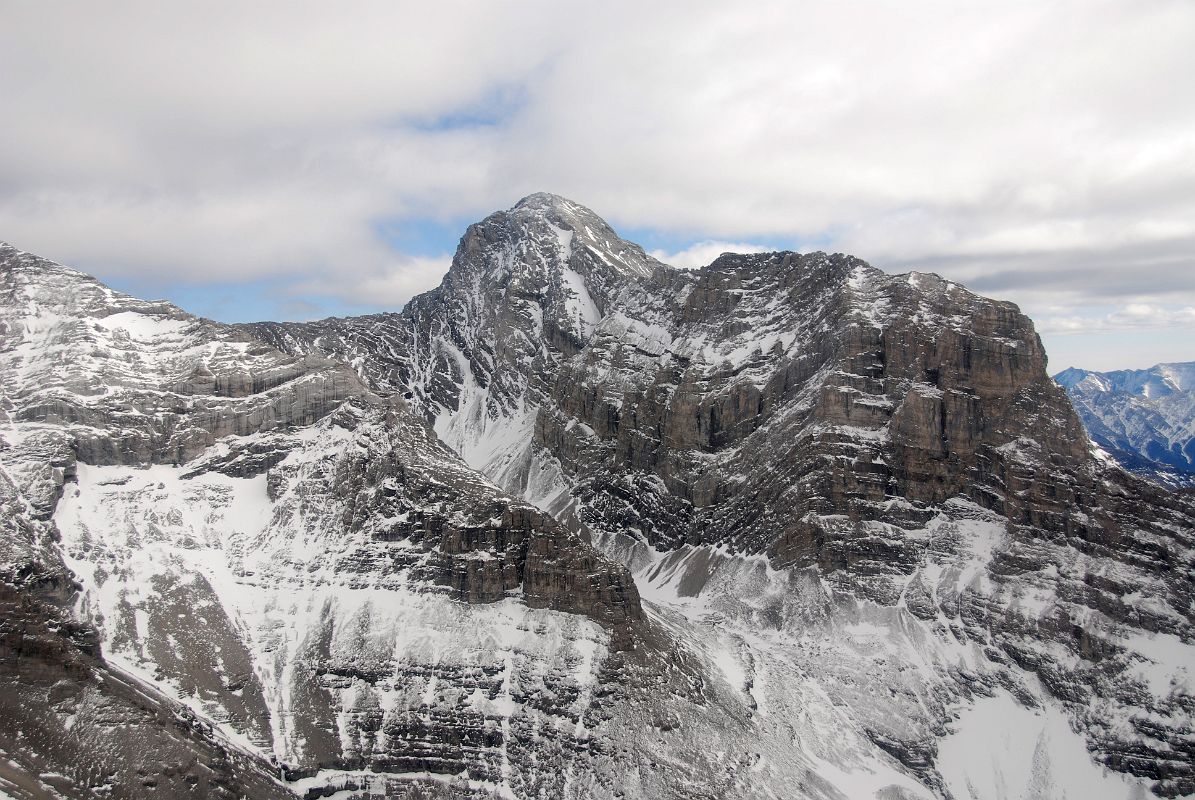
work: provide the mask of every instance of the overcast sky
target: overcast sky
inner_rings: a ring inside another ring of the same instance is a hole
[[[538,189],[563,194],[595,210],[625,235],[679,264],[703,263],[725,249],[820,249],[853,253],[888,271],[933,270],[989,295],[1016,301],[1037,320],[1055,370],[1071,365],[1107,369],[1195,358],[1195,4],[1189,0],[806,3],[597,2],[437,3],[0,3],[0,239],[93,273],[121,289],[170,299],[195,312],[221,319],[304,318],[391,308],[438,282],[465,225]]]

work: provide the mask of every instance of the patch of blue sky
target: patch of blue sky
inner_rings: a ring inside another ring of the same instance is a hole
[[[779,239],[770,240],[758,237],[717,237],[699,234],[693,231],[679,231],[664,229],[642,228],[617,229],[619,236],[628,241],[635,242],[648,251],[680,252],[700,243],[715,240],[722,241],[732,239],[737,242],[780,250],[784,248]]]
[[[1053,375],[1069,367],[1075,367],[1098,371],[1108,371],[1120,369],[1145,369],[1159,363],[1187,362],[1195,359],[1195,337],[1190,329],[1172,328],[1155,330],[1127,330],[1071,333],[1045,332],[1040,334],[1048,359],[1048,372]]]
[[[509,123],[526,107],[528,100],[527,88],[522,84],[501,84],[489,88],[475,100],[461,107],[441,114],[425,115],[405,115],[387,120],[381,126],[395,128],[407,128],[423,132],[436,133],[483,128],[497,128]]]
[[[458,243],[468,225],[476,220],[468,218],[403,217],[381,220],[374,223],[373,228],[376,235],[395,251],[413,256],[437,256],[454,253]]]
[[[691,230],[679,230],[634,227],[617,229],[622,238],[636,243],[649,251],[660,250],[673,253],[682,251],[699,244],[710,241],[724,241],[752,245],[772,251],[791,251],[804,252],[831,249],[838,236],[832,231],[809,236],[769,235],[760,236],[714,235]]]
[[[169,283],[153,280],[142,280],[96,275],[112,288],[137,297],[168,300],[193,315],[228,323],[267,321],[304,321],[336,316],[347,316],[374,313],[395,309],[387,307],[350,303],[334,297],[297,292],[290,280],[282,278],[264,279],[240,283],[224,282],[202,284],[188,283]]]

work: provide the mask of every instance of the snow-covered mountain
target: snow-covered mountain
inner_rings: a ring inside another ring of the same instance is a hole
[[[886,275],[847,255],[727,255],[693,273],[658,263],[585,208],[553,195],[535,195],[468,228],[444,283],[393,315],[225,327],[113,293],[82,275],[10,250],[3,251],[3,467],[20,524],[4,530],[4,600],[46,631],[36,647],[0,626],[0,676],[30,701],[14,729],[46,731],[37,748],[0,737],[0,748],[28,780],[40,770],[64,773],[68,795],[85,796],[101,779],[70,765],[76,727],[91,741],[114,728],[89,710],[116,678],[146,688],[149,708],[186,708],[188,747],[224,752],[229,781],[279,777],[267,789],[352,796],[961,798],[1173,796],[1195,791],[1192,685],[1195,505],[1127,475],[1097,456],[1061,389],[1049,379],[1033,325],[1010,304],[988,300],[931,274]],[[56,701],[53,687],[84,682],[43,676],[69,645],[114,678]],[[171,796],[159,777],[125,794]],[[150,768],[125,753],[122,775]],[[265,797],[258,785],[229,791]]]
[[[1123,370],[1103,373],[1071,368],[1057,374],[1054,379],[1065,388],[1093,440],[1128,470],[1168,486],[1179,488],[1195,488],[1195,362],[1159,364],[1147,370]]]
[[[464,782],[552,786],[568,759],[546,757],[577,739],[597,675],[611,655],[631,645],[631,626],[643,615],[629,575],[535,509],[508,496],[461,462],[398,398],[372,394],[349,368],[318,357],[289,357],[226,326],[192,318],[172,306],[129,299],[81,274],[4,247],[0,364],[4,425],[0,455],[10,524],[3,529],[3,572],[17,605],[40,599],[73,605],[73,623],[91,628],[81,648],[126,682],[154,688],[212,726],[208,743],[275,763],[301,789],[345,782],[344,771],[380,765],[393,773],[465,773]],[[126,753],[99,768],[78,761],[72,740],[132,735],[106,717],[102,689],[73,688],[59,704],[40,667],[26,669],[47,646],[30,646],[23,626],[6,632],[6,653],[17,668],[5,697],[23,704],[6,718],[4,754],[29,775],[61,774],[56,789],[83,796],[106,785],[118,796],[177,792],[170,763],[131,767]],[[510,740],[522,725],[538,730],[534,739]],[[544,756],[544,767],[512,764]]]

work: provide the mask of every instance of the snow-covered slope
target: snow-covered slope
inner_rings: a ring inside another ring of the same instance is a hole
[[[503,793],[598,780],[599,764],[565,767],[600,704],[592,702],[594,681],[613,654],[635,645],[641,611],[628,575],[531,507],[510,498],[461,462],[397,397],[382,399],[367,390],[351,370],[318,357],[289,357],[230,328],[190,317],[175,308],[122,296],[78,273],[4,247],[0,306],[3,428],[0,432],[0,464],[15,525],[4,530],[3,574],[15,600],[32,603],[41,585],[25,576],[73,571],[78,583],[56,582],[49,600],[73,604],[86,655],[102,654],[104,668],[183,703],[208,723],[221,744],[281,765],[281,774],[297,790],[352,783],[356,772],[376,770],[400,787],[427,781],[429,775]],[[64,771],[63,791],[81,796],[113,781],[74,760],[58,740],[54,749],[5,753],[32,768],[49,763]],[[59,739],[79,735],[75,704],[41,719],[10,718],[7,725],[57,725]],[[30,701],[47,689],[19,669],[6,675]],[[118,735],[104,719],[89,721],[88,736]],[[115,783],[123,797],[169,790]],[[25,634],[16,629],[10,653],[25,653]],[[629,762],[647,756],[642,747],[630,749]]]
[[[0,456],[25,522],[8,533],[5,585],[17,599],[31,593],[18,577],[43,561],[79,584],[56,590],[63,615],[87,633],[107,668],[182,704],[230,751],[280,768],[279,789],[356,796],[719,798],[1109,797],[1195,792],[1191,737],[1195,508],[1096,459],[1064,394],[1045,374],[1041,343],[1015,306],[982,298],[932,274],[887,275],[845,255],[779,253],[724,257],[692,273],[658,263],[575,202],[536,194],[468,229],[444,283],[397,313],[310,323],[221,326],[113,293],[77,273],[6,250],[0,355],[6,415]],[[69,730],[66,706],[47,722]]]
[[[400,393],[375,394],[342,364],[319,357],[286,355],[236,330],[113,292],[83,275],[6,247],[0,301],[3,427],[0,431],[6,510],[0,577],[7,618],[0,628],[0,676],[11,704],[0,727],[4,788],[20,795],[46,783],[63,796],[270,796],[345,791],[345,796],[558,797],[836,797],[858,786],[883,796],[931,797],[931,789],[870,739],[849,714],[825,702],[802,718],[801,698],[776,684],[773,713],[759,713],[756,697],[742,689],[732,646],[666,614],[644,613],[630,575],[538,510],[505,494],[441,443],[432,427],[411,415]],[[179,721],[183,745],[136,726],[147,717]]]
[[[962,723],[977,698],[1012,696],[1029,720],[1051,720],[1042,760],[1073,770],[1075,748],[1087,750],[1097,796],[1120,797],[1134,785],[1166,795],[1193,791],[1191,742],[1192,576],[1195,509],[1104,464],[1090,452],[1080,423],[1060,389],[1046,376],[1044,352],[1030,322],[1012,305],[982,298],[932,274],[886,275],[847,255],[781,253],[723,257],[701,270],[685,272],[653,262],[589,213],[564,199],[538,194],[469,228],[444,283],[397,314],[310,323],[248,325],[249,332],[295,354],[318,352],[350,362],[376,391],[403,395],[465,460],[632,567],[652,618],[711,656],[760,719],[767,704],[750,691],[770,668],[804,701],[837,708],[835,726],[852,731],[934,790],[965,796],[980,773],[946,769],[938,752]],[[1032,771],[1015,747],[992,768],[1008,778]],[[1064,742],[1055,722],[1065,717],[1076,738]],[[593,305],[576,305],[577,275]]]
[[[1057,374],[1054,379],[1066,389],[1093,440],[1127,469],[1171,487],[1195,487],[1195,362],[1156,365],[1148,370],[1126,370],[1103,373],[1071,368]]]
[[[423,426],[392,426],[352,403],[296,435],[286,456],[264,474],[233,478],[193,461],[187,468],[80,465],[77,483],[69,487],[55,514],[67,563],[82,580],[84,612],[101,622],[105,657],[134,674],[166,685],[224,731],[304,775],[313,767],[393,773],[466,773],[475,783],[500,786],[543,779],[527,759],[559,756],[558,732],[567,718],[569,740],[589,704],[590,687],[611,651],[611,630],[584,616],[529,608],[565,605],[609,618],[626,610],[605,608],[595,593],[633,591],[633,587],[572,585],[568,596],[556,598],[554,584],[572,579],[547,526],[532,510],[510,503],[463,465],[448,458]],[[522,726],[545,726],[538,747],[525,748],[510,735]],[[562,699],[533,710],[525,700],[545,689]],[[579,578],[605,580],[600,563],[591,563]],[[316,774],[301,786],[344,779]],[[254,448],[252,439],[234,447]]]

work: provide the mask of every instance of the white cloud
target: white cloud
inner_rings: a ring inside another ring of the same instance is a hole
[[[722,241],[820,242],[890,269],[931,269],[1033,309],[1062,304],[1058,317],[1083,316],[1107,302],[1195,305],[1195,82],[1176,77],[1195,73],[1195,6],[1186,0],[1064,0],[1060,2],[763,2],[742,6],[713,2],[535,2],[514,5],[448,2],[412,7],[389,3],[205,3],[202,7],[148,2],[16,4],[0,29],[0,239],[109,276],[170,273],[190,282],[292,276],[296,284],[343,296],[346,286],[372,287],[363,297],[396,298],[428,282],[430,269],[393,250],[376,233],[379,220],[478,218],[537,189],[567,194],[623,227],[656,228],[706,241],[666,258],[695,264]]]
[[[1128,330],[1160,330],[1174,328],[1189,328],[1195,330],[1195,306],[1179,307],[1169,307],[1134,302],[1107,314],[1098,316],[1085,316],[1079,315],[1044,317],[1039,319],[1036,326],[1040,332],[1059,334],[1103,333]]]
[[[450,266],[451,258],[447,256],[437,257],[411,257],[347,282],[336,276],[322,276],[299,283],[294,289],[297,294],[330,296],[354,304],[365,306],[397,308],[413,296],[438,286]]]
[[[695,269],[709,264],[723,253],[751,253],[768,252],[771,248],[750,243],[704,240],[675,252],[671,252],[661,249],[649,250],[650,255],[662,262],[683,269]]]

